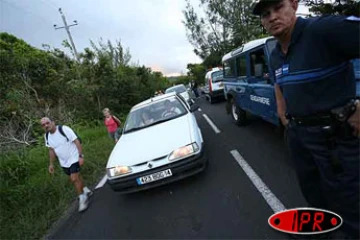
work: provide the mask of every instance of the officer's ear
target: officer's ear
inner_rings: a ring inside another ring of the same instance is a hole
[[[297,11],[298,7],[298,0],[289,0],[292,8],[293,8],[295,12]]]

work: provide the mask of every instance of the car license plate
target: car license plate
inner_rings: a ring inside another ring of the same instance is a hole
[[[157,172],[152,174],[137,178],[136,180],[137,180],[138,185],[140,185],[148,183],[162,179],[168,177],[172,176],[172,173],[170,169],[168,169],[163,171]]]

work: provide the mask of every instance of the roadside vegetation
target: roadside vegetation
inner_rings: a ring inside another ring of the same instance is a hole
[[[48,174],[48,149],[44,146],[37,146],[30,148],[23,149],[4,155],[0,154],[0,180],[1,178],[0,193],[1,198],[0,205],[1,212],[0,217],[0,239],[38,239],[45,235],[47,231],[51,226],[65,211],[69,206],[77,197],[72,185],[60,166],[56,163],[56,169],[54,175]],[[81,173],[87,185],[92,187],[100,181],[105,172],[105,168],[108,157],[114,145],[113,141],[107,136],[107,133],[103,126],[90,126],[88,127],[74,127],[82,139],[83,143],[85,158],[85,164],[81,171]],[[44,141],[42,137],[40,144]]]

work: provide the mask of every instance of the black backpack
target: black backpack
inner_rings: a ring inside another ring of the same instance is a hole
[[[63,127],[62,125],[58,125],[58,129],[61,135],[63,135],[67,140],[68,142],[69,140],[68,138],[64,132],[62,127]],[[82,142],[82,140],[81,139],[75,131],[73,130],[78,139],[81,144]],[[46,132],[46,141],[48,145],[48,140],[49,132]]]

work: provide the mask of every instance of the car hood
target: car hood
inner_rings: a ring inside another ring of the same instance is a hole
[[[133,132],[123,134],[111,153],[107,164],[107,168],[121,165],[124,166],[131,166],[149,161],[161,157],[169,155],[174,150],[178,148],[192,143],[188,115],[186,115],[178,118]]]

